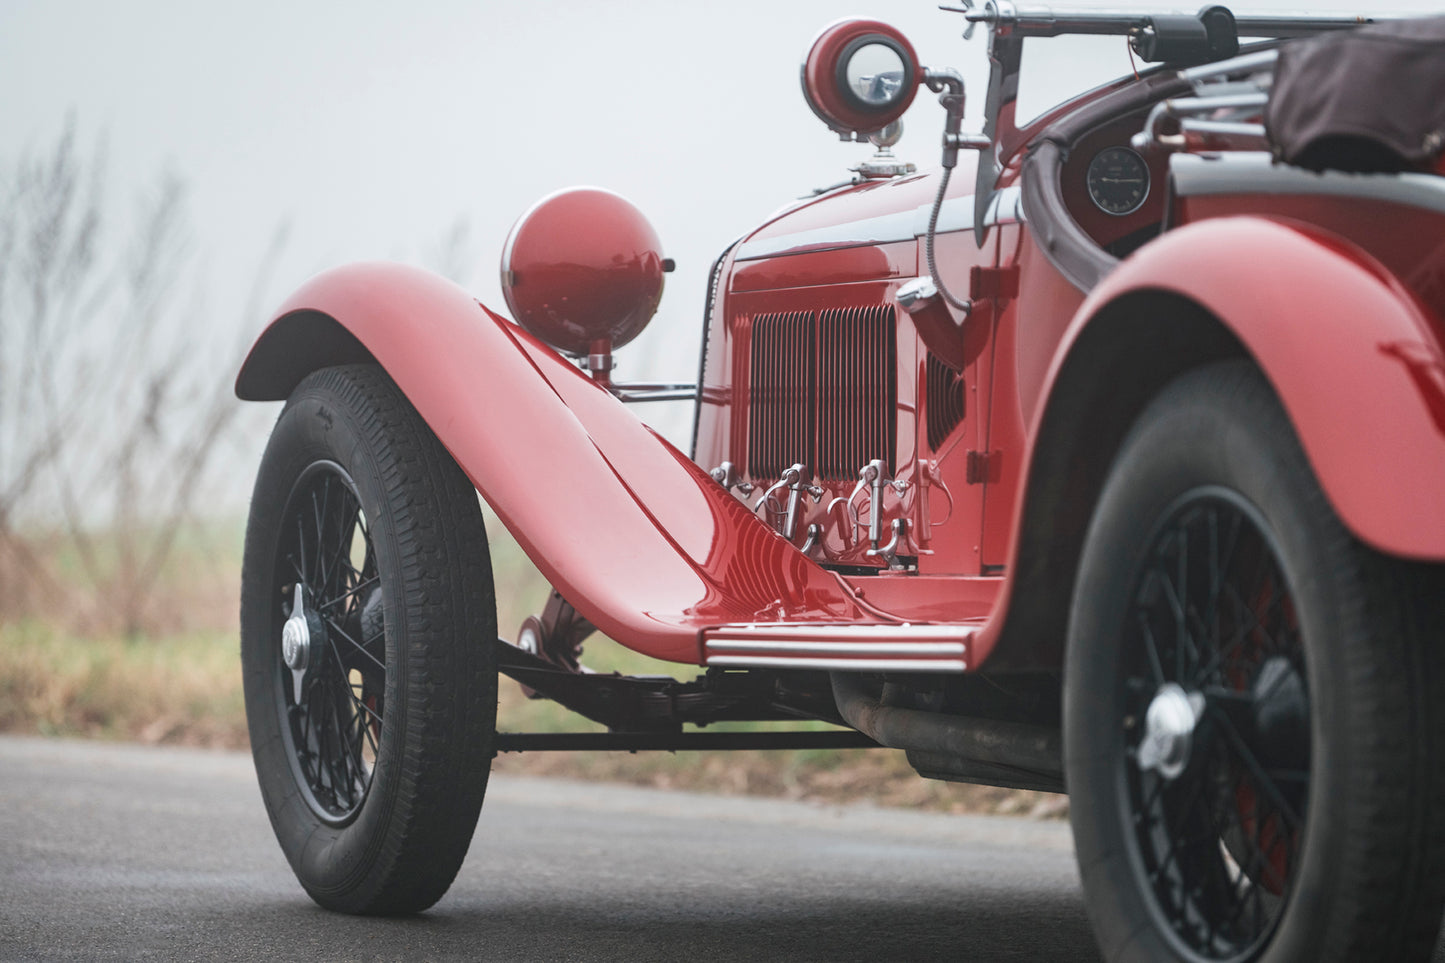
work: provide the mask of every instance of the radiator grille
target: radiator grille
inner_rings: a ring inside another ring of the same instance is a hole
[[[896,402],[896,357],[897,347],[893,309],[881,307],[832,309],[820,312],[819,341],[820,393],[818,458],[812,463],[823,480],[847,480],[855,478],[860,467],[876,457],[883,460],[892,476],[897,425]]]
[[[930,449],[937,451],[950,433],[963,419],[965,411],[963,380],[961,374],[930,352],[927,356],[926,369],[927,437]]]
[[[816,444],[816,320],[812,312],[791,312],[753,317],[751,335],[751,364],[749,386],[749,470],[755,478],[776,479],[796,461],[807,461]]]
[[[846,481],[855,478],[859,468],[874,458],[882,459],[892,475],[897,434],[897,347],[894,312],[890,306],[757,315],[750,319],[748,445],[748,470],[754,479],[775,479],[794,462],[804,462],[825,481]]]

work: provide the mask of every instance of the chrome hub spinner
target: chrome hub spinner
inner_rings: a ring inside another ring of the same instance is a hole
[[[310,652],[310,634],[302,600],[302,586],[298,583],[295,588],[295,602],[292,613],[284,625],[282,635],[282,653],[284,661],[290,669],[300,671],[308,667]]]
[[[1187,767],[1193,745],[1193,735],[1204,708],[1204,696],[1199,692],[1189,693],[1176,683],[1169,682],[1162,685],[1150,703],[1145,715],[1145,730],[1138,747],[1137,762],[1141,770],[1155,770],[1166,780],[1175,780]]]
[[[281,644],[283,661],[292,674],[294,702],[300,704],[302,697],[302,685],[305,673],[311,662],[312,633],[304,603],[304,586],[298,582],[293,588],[293,605],[291,614],[283,626]]]

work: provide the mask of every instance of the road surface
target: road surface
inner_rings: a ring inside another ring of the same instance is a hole
[[[1066,824],[1004,817],[963,817],[870,808],[826,806],[515,777],[494,778],[467,861],[451,891],[431,912],[407,919],[357,919],[318,910],[298,887],[270,831],[247,754],[0,736],[0,960],[580,960],[672,961],[1097,960],[1085,917]]]

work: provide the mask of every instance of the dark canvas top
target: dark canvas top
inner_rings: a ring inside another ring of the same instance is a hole
[[[1445,146],[1445,16],[1432,16],[1325,34],[1282,46],[1265,117],[1266,130],[1277,159],[1313,169],[1372,170],[1401,170],[1431,167]]]

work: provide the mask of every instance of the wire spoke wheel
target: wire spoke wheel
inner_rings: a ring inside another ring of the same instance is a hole
[[[1179,939],[1201,959],[1226,960],[1246,957],[1268,940],[1290,897],[1308,798],[1310,761],[1307,673],[1294,604],[1270,538],[1256,512],[1231,491],[1206,489],[1186,496],[1168,516],[1151,543],[1132,598],[1120,666],[1122,672],[1125,804],[1155,906]]]
[[[278,644],[277,666],[290,751],[309,805],[322,820],[341,825],[355,816],[370,789],[377,758],[377,743],[385,710],[386,636],[374,545],[350,476],[336,463],[322,460],[304,470],[283,513],[288,520],[279,550],[283,563],[275,567],[285,581],[276,587],[289,623],[304,624],[309,650],[303,663]]]
[[[258,780],[277,839],[300,883],[318,904],[344,913],[410,914],[430,907],[446,892],[465,858],[485,792],[495,734],[496,678],[496,615],[487,539],[476,491],[397,386],[375,365],[352,365],[315,371],[296,387],[277,421],[260,467],[252,501],[242,576],[241,647],[248,724]]]
[[[1445,902],[1445,781],[1438,748],[1445,743],[1445,655],[1439,647],[1439,626],[1445,623],[1445,569],[1383,557],[1355,539],[1334,513],[1279,402],[1256,368],[1236,360],[1193,370],[1161,389],[1124,437],[1094,507],[1075,580],[1064,669],[1064,746],[1071,821],[1086,904],[1103,956],[1114,963],[1285,963],[1289,961],[1423,960],[1430,957]]]

